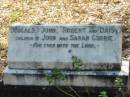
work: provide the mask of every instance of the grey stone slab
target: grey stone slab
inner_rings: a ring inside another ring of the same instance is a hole
[[[72,75],[87,76],[128,76],[128,73],[124,71],[71,71],[67,70],[69,71],[64,70],[63,73],[63,74],[68,75]],[[18,74],[22,75],[20,74],[31,75],[29,74],[36,75],[40,75],[47,74],[51,73],[51,70],[33,70],[25,69],[27,70],[21,69],[14,69],[6,68],[5,71],[6,74],[9,74],[20,75]]]
[[[116,67],[119,67],[121,63],[121,32],[121,26],[118,24],[98,24],[92,25],[80,24],[62,25],[54,24],[34,25],[14,24],[10,26],[9,40],[8,59],[8,63],[10,67],[10,68],[39,69],[50,69],[56,67],[63,69],[73,69],[72,60],[72,56],[76,56],[78,58],[82,60],[82,69],[112,69]]]
[[[7,85],[22,85],[26,86],[24,85],[31,86],[58,86],[56,85],[61,86],[72,86],[87,87],[114,87],[114,84],[113,83],[116,77],[102,77],[86,76],[72,76],[74,77],[69,76],[64,80],[57,80],[53,82],[50,85],[49,83],[46,79],[45,76],[28,75],[16,75],[6,74],[5,78],[4,79],[4,84]],[[125,79],[125,83],[127,81],[127,79],[126,81],[127,77],[122,77]]]
[[[125,85],[127,85],[129,72],[129,63],[128,61],[124,61],[121,67],[121,71],[78,71],[80,72],[74,71],[62,71],[65,76],[65,80],[57,80],[50,85],[54,86],[52,85],[67,86],[79,86],[86,87],[84,86],[93,87],[113,87],[114,85],[113,83],[116,77],[120,77],[120,78],[124,79],[125,83]],[[47,80],[45,75],[51,73],[51,70],[35,70],[17,69],[10,69],[7,67],[4,72],[4,76],[3,80],[5,85],[24,85],[41,86],[49,86],[49,84]]]

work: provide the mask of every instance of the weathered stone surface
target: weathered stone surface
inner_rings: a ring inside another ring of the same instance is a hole
[[[65,76],[65,80],[57,80],[57,81],[52,83],[51,85],[69,86],[79,86],[86,87],[84,86],[93,87],[113,87],[114,85],[114,81],[116,77],[118,77],[122,78],[125,82],[126,87],[128,83],[129,67],[129,62],[124,60],[122,66],[121,71],[78,71],[62,71]],[[48,86],[50,85],[45,76],[47,74],[51,73],[51,71],[49,70],[38,70],[16,69],[10,69],[7,67],[4,72],[4,76],[3,81],[4,79],[4,84],[9,85],[23,85],[40,86]]]
[[[72,60],[72,56],[76,56],[78,58],[82,60],[82,69],[111,69],[115,67],[118,67],[121,62],[121,29],[120,25],[114,24],[107,24],[87,25],[83,24],[59,25],[28,25],[18,24],[14,24],[10,26],[9,41],[8,59],[8,63],[11,69],[12,68],[17,68],[44,69],[50,69],[56,67],[64,69],[73,69]],[[104,65],[107,64],[109,65]]]

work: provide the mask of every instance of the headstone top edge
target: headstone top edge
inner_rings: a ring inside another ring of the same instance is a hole
[[[11,27],[20,26],[88,26],[91,25],[89,26],[94,25],[98,26],[96,25],[103,26],[116,26],[121,27],[122,25],[123,24],[115,23],[102,23],[88,24],[87,23],[85,24],[86,23],[78,24],[74,23],[70,24],[53,24],[55,23],[49,24],[44,23],[46,24],[31,24],[17,23],[13,23],[9,26]]]

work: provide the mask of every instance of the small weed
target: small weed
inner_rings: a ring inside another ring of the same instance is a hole
[[[114,83],[116,87],[116,89],[117,87],[119,92],[123,90],[123,88],[124,84],[122,79],[120,78],[116,78]]]
[[[64,80],[65,79],[65,75],[61,72],[61,70],[55,67],[55,68],[52,69],[51,73],[46,75],[46,77],[50,85],[53,81],[58,80]]]
[[[19,10],[14,10],[16,11],[12,11],[8,14],[3,17],[3,20],[1,24],[0,24],[3,34],[1,35],[6,35],[7,37],[7,33],[9,29],[8,28],[9,25],[13,22],[19,21],[22,16],[22,12]]]
[[[46,75],[46,78],[50,85],[53,81],[61,80],[64,80],[65,79],[65,75],[61,72],[61,70],[56,67],[52,69],[51,73]],[[75,96],[69,93],[63,89],[56,85],[55,87],[61,92],[65,94],[66,95],[70,96],[71,97],[75,97]],[[80,97],[75,90],[71,87],[69,87],[75,94],[77,97]]]
[[[119,78],[116,78],[114,84],[115,86],[121,94],[123,96],[121,97],[125,97],[123,86],[124,86],[123,79]]]
[[[81,69],[82,63],[81,59],[80,59],[76,56],[72,56],[72,64],[74,68],[78,71]]]
[[[107,92],[105,91],[101,91],[99,97],[108,97]]]
[[[21,18],[21,15],[22,13],[18,11],[13,11],[11,12],[9,17],[11,22],[19,21],[18,20],[20,16]]]

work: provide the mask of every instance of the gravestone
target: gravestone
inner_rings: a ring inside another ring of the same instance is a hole
[[[63,69],[73,69],[72,62],[72,56],[75,56],[82,60],[82,69],[114,69],[112,68],[120,69],[121,59],[121,29],[120,25],[105,25],[101,24],[99,25],[13,25],[10,27],[9,40],[8,62],[10,67],[10,68],[39,69],[51,69],[55,67],[57,67]]]
[[[122,48],[122,34],[121,25],[117,24],[94,24],[90,25],[84,24],[50,24],[38,25],[12,24],[10,27],[9,39],[8,58],[8,66],[4,72],[4,84],[17,85],[27,85],[44,86],[48,86],[49,82],[46,79],[45,75],[51,72],[52,69],[56,67],[63,70],[61,71],[68,77],[63,81],[59,81],[58,84],[62,86],[74,86],[105,87],[112,87],[114,78],[118,76],[119,77],[123,77],[126,83],[129,71],[128,66],[129,62],[122,62],[121,58]],[[80,62],[80,70],[77,72],[73,63],[73,57],[75,57],[82,62]]]

